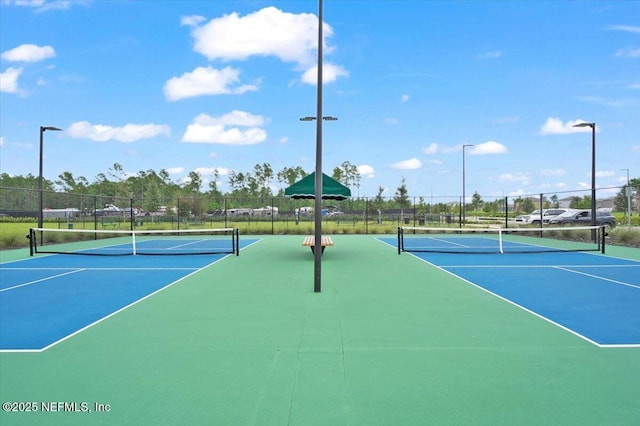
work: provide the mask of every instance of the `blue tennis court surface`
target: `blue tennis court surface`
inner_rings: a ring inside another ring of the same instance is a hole
[[[599,346],[640,346],[640,262],[591,253],[573,252],[558,252],[554,253],[504,254],[471,254],[411,253],[415,256],[462,279],[565,329]],[[397,238],[380,238],[396,248]]]
[[[123,257],[60,255],[38,256],[22,261],[0,264],[0,351],[41,351],[80,331],[218,261],[231,254],[156,256],[127,256]],[[245,247],[258,240],[243,239],[240,247]]]

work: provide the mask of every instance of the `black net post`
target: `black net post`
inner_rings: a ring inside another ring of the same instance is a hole
[[[236,256],[239,256],[240,249],[239,246],[239,228],[235,228],[235,242]]]
[[[505,228],[508,228],[509,226],[509,215],[508,200],[508,196],[505,196],[504,201],[505,222]]]
[[[31,228],[30,227],[28,236],[27,237],[29,240],[29,242],[30,256],[34,256],[35,249],[36,239],[35,231]]]

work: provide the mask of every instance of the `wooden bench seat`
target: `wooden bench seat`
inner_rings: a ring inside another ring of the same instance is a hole
[[[315,253],[315,237],[313,236],[306,236],[303,241],[301,245],[310,247],[312,252]],[[321,249],[323,254],[326,246],[330,246],[334,245],[333,241],[332,241],[331,237],[327,236],[322,236],[321,245]]]

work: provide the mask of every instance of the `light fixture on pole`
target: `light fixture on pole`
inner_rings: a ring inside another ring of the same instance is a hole
[[[461,226],[465,223],[466,219],[465,202],[466,204],[466,193],[465,170],[465,148],[475,146],[472,144],[463,144],[462,148],[463,156],[463,167],[462,174],[463,186],[462,205],[461,216],[462,218],[461,222]]]
[[[594,122],[588,123],[589,122],[584,122],[573,125],[573,127],[590,127],[592,131],[592,145],[591,184],[591,225],[594,226],[596,225],[596,125]],[[596,243],[596,232],[594,228],[591,233],[592,234],[592,238]]]
[[[300,118],[300,121],[315,121],[317,117],[307,116],[305,117]],[[338,118],[330,116],[325,116],[324,115],[323,120],[328,121],[334,121],[338,120]]]
[[[38,228],[43,228],[43,140],[43,136],[45,131],[61,131],[62,129],[56,127],[48,126],[40,126],[39,149],[39,178],[38,182],[39,200],[39,207]]]
[[[627,196],[627,206],[628,226],[630,229],[631,225],[631,196],[630,175],[630,171],[627,167],[627,169],[620,169],[622,170],[626,170],[627,176],[627,181],[625,189],[625,192]]]

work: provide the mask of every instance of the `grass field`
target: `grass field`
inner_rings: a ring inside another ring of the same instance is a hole
[[[314,233],[313,221],[307,220],[296,225],[293,221],[252,221],[187,224],[182,224],[180,228],[207,228],[238,227],[243,235],[285,235],[289,234],[302,235],[309,235]],[[329,234],[370,234],[374,235],[387,234],[393,234],[397,232],[398,222],[388,221],[382,223],[370,222],[366,224],[362,221],[331,221],[323,221],[323,232]],[[27,237],[29,229],[37,226],[37,222],[23,221],[0,221],[0,250],[27,247],[28,243]],[[621,224],[609,232],[608,244],[632,247],[640,247],[640,227],[629,228]],[[144,223],[136,225],[136,229],[144,230],[149,229],[178,229],[177,223]],[[102,230],[127,230],[131,228],[130,222],[111,222],[107,225],[99,221],[97,229]],[[72,222],[73,229],[96,229],[96,224],[92,221],[80,222]],[[63,229],[69,226],[66,222],[45,222],[44,227]],[[458,224],[452,224],[448,227],[457,228]]]

